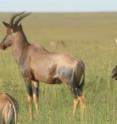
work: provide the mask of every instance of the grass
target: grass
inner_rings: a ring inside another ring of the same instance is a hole
[[[116,102],[117,96],[117,82],[111,79],[111,73],[112,69],[117,63],[117,59],[116,55],[117,47],[114,40],[117,36],[117,18],[116,13],[62,13],[52,13],[54,14],[46,13],[36,13],[38,14],[33,14],[26,18],[22,23],[25,32],[30,42],[40,44],[42,45],[50,51],[62,53],[67,53],[78,58],[80,58],[85,62],[86,68],[86,81],[84,91],[86,98],[86,109],[83,122],[80,119],[80,113],[78,109],[74,118],[72,116],[72,96],[68,88],[63,85],[48,85],[41,83],[40,88],[40,111],[36,114],[34,109],[34,119],[32,123],[35,124],[82,124],[116,124],[117,118],[117,106]],[[4,51],[0,51],[0,89],[6,91],[15,97],[18,101],[20,106],[19,121],[20,124],[30,124],[28,116],[28,109],[26,97],[26,92],[24,82],[20,73],[18,66],[15,62],[11,54],[11,49]],[[9,20],[9,17],[13,14],[7,13],[0,13],[0,21],[5,20]],[[5,29],[1,23],[0,25],[0,39],[2,40],[5,34]],[[56,43],[60,41],[65,41],[66,46],[59,45],[55,46],[51,45],[51,41],[52,42]]]

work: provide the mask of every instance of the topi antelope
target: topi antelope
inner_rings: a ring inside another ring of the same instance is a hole
[[[8,94],[4,92],[0,92],[0,124],[17,124],[18,110],[18,104],[16,100]]]
[[[84,104],[83,89],[85,77],[85,66],[83,62],[84,61],[79,60],[68,55],[62,54],[52,53],[48,51],[44,48],[40,46],[37,46],[28,42],[27,37],[26,37],[21,24],[20,21],[25,17],[29,15],[29,13],[25,13],[23,12],[13,16],[10,21],[10,23],[3,22],[3,23],[7,30],[6,36],[0,44],[0,48],[2,49],[6,49],[6,48],[11,46],[14,57],[19,66],[21,72],[24,79],[28,95],[29,111],[30,118],[31,120],[33,116],[32,109],[32,103],[34,100],[34,104],[37,111],[38,111],[39,105],[38,106],[39,98],[39,82],[44,82],[48,84],[60,84],[64,82],[65,83],[69,86],[73,94],[74,99],[73,102],[74,106],[73,107],[73,114],[75,113],[78,103],[79,103],[82,109]]]

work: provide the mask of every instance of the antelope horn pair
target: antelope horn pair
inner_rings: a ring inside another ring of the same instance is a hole
[[[16,25],[17,26],[20,21],[24,18],[30,14],[30,13],[21,12],[21,13],[16,14],[12,17],[10,21],[10,25],[12,26]],[[16,19],[16,17],[17,17],[17,18]],[[18,17],[19,17],[19,18],[18,19]]]

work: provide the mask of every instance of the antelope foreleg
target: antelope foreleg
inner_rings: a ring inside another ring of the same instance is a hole
[[[39,109],[39,83],[38,82],[34,82],[33,80],[32,84],[33,82],[33,99],[35,106],[37,113]]]
[[[26,98],[28,98],[29,110],[29,117],[31,121],[33,117],[32,108],[32,97],[28,95],[28,97]]]
[[[32,85],[30,80],[25,79],[25,82],[28,95],[27,97],[29,106],[29,117],[31,121],[33,117],[33,111],[32,113],[33,109],[32,111],[32,105],[33,95],[32,97],[33,94],[32,89]]]

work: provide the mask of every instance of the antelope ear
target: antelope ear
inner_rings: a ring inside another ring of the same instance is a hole
[[[3,21],[3,25],[8,28],[9,27],[11,26],[7,23]]]

